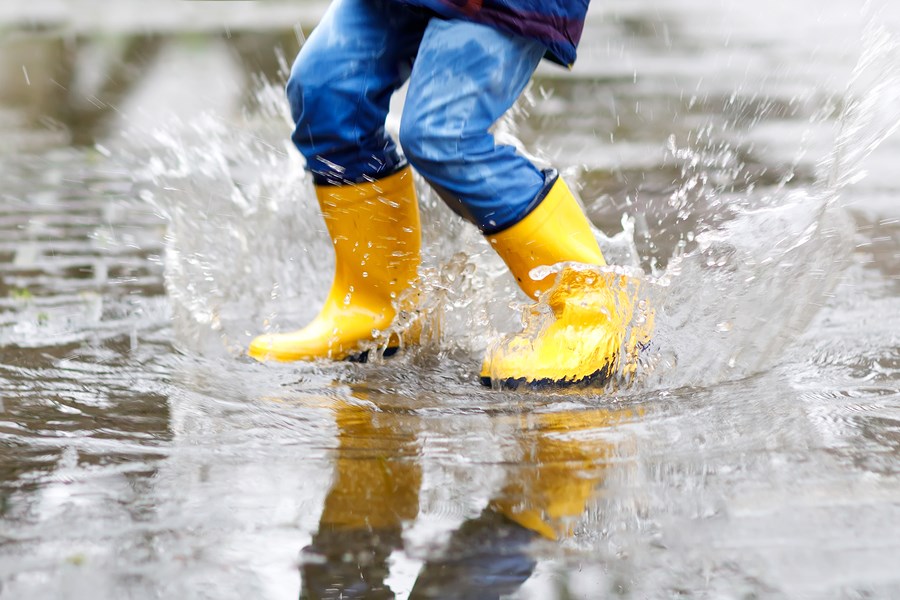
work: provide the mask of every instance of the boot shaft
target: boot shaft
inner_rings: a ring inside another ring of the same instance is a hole
[[[316,192],[322,214],[335,250],[335,279],[332,292],[338,291],[352,295],[360,294],[369,298],[389,301],[394,299],[416,279],[421,247],[419,213],[411,168],[408,167],[386,178],[367,183],[341,186],[316,186]]]

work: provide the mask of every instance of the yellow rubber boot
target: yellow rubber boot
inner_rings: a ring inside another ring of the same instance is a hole
[[[359,353],[361,345],[374,339],[376,333],[387,328],[396,316],[395,301],[417,278],[417,269],[420,262],[420,225],[418,207],[411,168],[407,167],[396,173],[374,182],[341,186],[316,186],[316,194],[336,255],[335,275],[329,294],[318,316],[304,328],[290,333],[262,335],[252,341],[248,353],[258,360],[292,361],[325,358],[340,360]]]
[[[535,267],[571,262],[602,266],[606,264],[583,210],[562,179],[558,178],[542,202],[520,222],[502,232],[488,236],[488,241],[506,263],[522,289],[533,299],[553,288],[547,300],[554,316],[537,331],[528,331],[506,338],[485,357],[480,374],[483,384],[499,383],[501,387],[513,388],[524,385],[531,388],[569,384],[604,383],[616,369],[628,327],[633,315],[633,289],[629,294],[626,277],[569,267],[559,274],[553,273],[539,280],[532,279],[530,273]]]

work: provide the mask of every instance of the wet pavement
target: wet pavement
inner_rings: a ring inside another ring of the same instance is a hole
[[[643,268],[658,324],[654,344],[633,379],[616,379],[608,388],[525,394],[481,388],[476,373],[490,341],[518,326],[524,300],[485,243],[420,184],[425,244],[421,305],[422,346],[371,364],[259,365],[241,355],[254,332],[296,326],[314,314],[330,280],[332,258],[300,160],[289,146],[280,83],[285,66],[324,8],[322,3],[181,3],[143,15],[129,2],[101,14],[86,0],[79,11],[53,1],[0,9],[0,502],[0,598],[491,598],[892,598],[900,596],[900,186],[897,176],[900,112],[900,12],[888,5],[872,18],[850,2],[726,6],[706,0],[615,2],[593,7],[576,69],[542,67],[521,106],[498,126],[498,135],[561,169],[583,199],[611,261]]]

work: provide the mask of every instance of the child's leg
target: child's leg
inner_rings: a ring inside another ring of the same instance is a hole
[[[534,41],[502,32],[490,27],[463,21],[434,19],[429,24],[416,59],[401,125],[400,142],[409,161],[430,183],[453,209],[488,233],[506,228],[523,217],[544,185],[544,175],[510,146],[497,146],[488,129],[513,105],[524,89],[545,52],[545,47]]]
[[[517,100],[545,51],[543,46],[526,39],[465,21],[435,19],[429,23],[415,62],[399,137],[408,159],[456,211],[480,227],[526,293],[534,299],[550,289],[557,277],[548,275],[536,280],[532,274],[535,267],[573,262],[602,266],[605,261],[582,208],[561,179],[554,173],[543,174],[509,146],[497,146],[488,128]],[[605,380],[616,370],[632,313],[632,299],[612,279],[565,268],[559,286],[547,300],[557,319],[535,338],[532,334],[512,338],[498,353],[491,353],[483,365],[482,380],[511,385]]]
[[[391,94],[408,79],[411,66],[429,18],[389,0],[336,0],[305,43],[294,64],[286,90],[295,126],[292,140],[307,162],[317,184],[355,183],[385,177],[403,165],[393,142],[384,130]]]
[[[400,140],[409,161],[432,185],[449,205],[483,231],[512,271],[523,290],[534,298],[552,284],[552,277],[536,283],[529,275],[533,267],[571,261],[602,265],[604,261],[583,211],[555,172],[543,173],[510,146],[497,146],[489,128],[511,107],[523,90],[546,49],[539,43],[485,26],[458,20],[434,20],[428,24],[414,67],[401,125]]]
[[[339,359],[354,355],[365,357],[364,344],[391,324],[396,314],[395,303],[416,278],[420,247],[419,216],[413,178],[384,129],[391,94],[405,81],[428,20],[426,16],[388,0],[336,0],[303,48],[294,65],[287,90],[295,126],[292,138],[314,176],[317,199],[335,251],[335,275],[327,298],[317,318],[298,331],[260,336],[252,341],[248,353],[261,360],[306,360],[324,357]]]

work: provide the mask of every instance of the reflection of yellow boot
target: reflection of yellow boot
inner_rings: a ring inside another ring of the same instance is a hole
[[[403,523],[414,520],[418,512],[421,481],[421,466],[415,459],[419,451],[416,434],[394,414],[376,412],[370,407],[337,401],[333,405],[338,432],[338,446],[333,480],[320,520],[320,529],[325,527],[346,531],[373,530],[377,532],[395,531],[399,535]]]
[[[302,555],[302,598],[394,598],[389,582],[391,554],[403,546],[403,526],[417,518],[422,475],[419,461],[420,451],[416,427],[407,418],[356,403],[354,398],[324,397],[324,406],[334,410],[337,429],[337,445],[333,452],[335,460],[331,486],[325,499],[317,530]],[[350,393],[358,399],[364,399],[360,394]]]
[[[407,167],[391,176],[369,183],[340,186],[317,186],[316,191],[322,213],[335,250],[336,268],[330,292],[319,315],[304,328],[291,333],[262,335],[252,341],[248,354],[259,360],[273,359],[280,361],[308,360],[323,357],[339,360],[357,353],[361,343],[373,340],[375,332],[388,328],[396,314],[394,303],[401,293],[416,279],[420,256],[420,228],[418,208],[411,169]]]
[[[606,264],[583,210],[561,178],[556,180],[541,203],[519,223],[487,238],[506,263],[524,291],[533,299],[553,288],[547,300],[554,316],[539,331],[525,332],[509,338],[487,355],[481,370],[481,381],[489,386],[492,381],[505,387],[530,386],[604,382],[615,370],[628,325],[632,318],[633,289],[629,292],[625,277],[593,270],[564,269],[560,275],[550,274],[539,280],[531,279],[531,270],[539,266],[549,266],[562,262],[575,262],[598,266]]]
[[[499,495],[489,503],[489,507],[522,526],[549,539],[563,539],[572,535],[574,527],[598,492],[610,465],[633,452],[622,439],[614,444],[609,438],[616,439],[612,433],[603,431],[634,420],[643,412],[630,410],[614,411],[596,410],[537,414],[523,419],[519,443],[523,454],[515,469],[511,470],[506,484]]]

